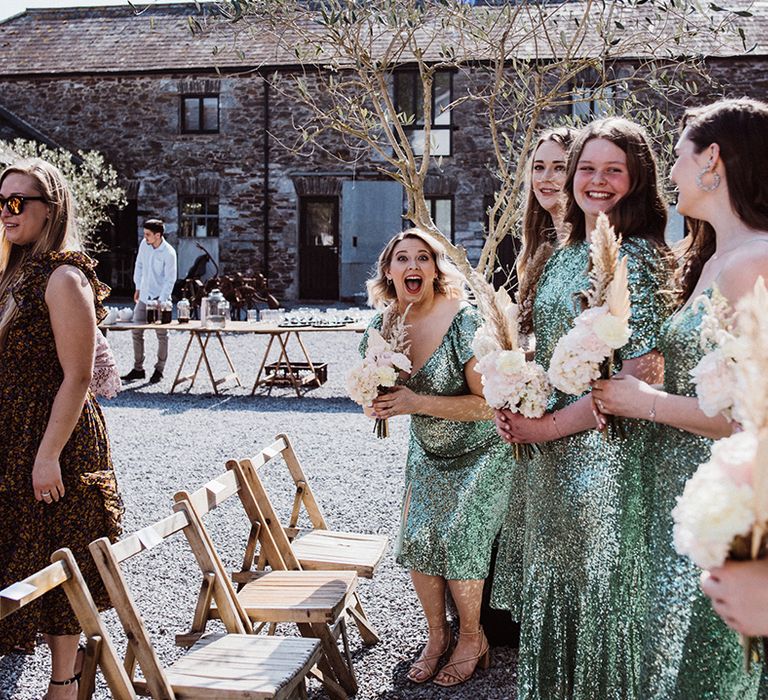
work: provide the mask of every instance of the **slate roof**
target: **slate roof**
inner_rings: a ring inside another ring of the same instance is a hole
[[[0,76],[155,72],[209,70],[215,67],[226,71],[295,65],[298,61],[291,47],[280,47],[272,34],[266,31],[242,32],[235,36],[229,27],[195,36],[190,29],[190,17],[207,26],[216,24],[217,11],[214,5],[180,3],[165,5],[152,5],[138,15],[127,5],[104,7],[57,9],[32,9],[0,22]],[[739,20],[749,46],[756,44],[755,55],[768,55],[768,0],[721,0],[728,9],[749,9],[754,16]],[[714,56],[732,56],[744,53],[739,45],[715,46],[702,36],[697,44],[685,48],[683,52]],[[615,18],[642,31],[642,7],[620,8]],[[579,2],[560,8],[560,30],[570,31],[569,12],[578,12]],[[530,55],[533,49],[531,43],[515,48],[515,55],[519,57]],[[587,35],[583,50],[592,51],[595,45],[594,36]],[[375,43],[383,47],[385,37]],[[657,29],[645,27],[650,35]],[[723,13],[712,13],[716,20]],[[494,8],[482,8],[489,13]]]

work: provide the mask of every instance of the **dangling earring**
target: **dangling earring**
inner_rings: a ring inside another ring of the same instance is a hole
[[[708,185],[704,183],[704,178],[710,171],[711,164],[707,164],[699,173],[696,178],[696,184],[699,189],[705,192],[711,192],[717,189],[720,185],[721,179],[717,172],[711,172],[712,178],[712,182]]]
[[[393,284],[391,276],[386,278],[386,283],[388,287],[392,285]]]

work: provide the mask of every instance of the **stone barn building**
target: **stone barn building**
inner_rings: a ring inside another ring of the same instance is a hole
[[[193,4],[153,5],[137,17],[129,6],[29,10],[0,23],[0,139],[28,138],[73,150],[99,150],[115,168],[127,193],[128,206],[115,216],[114,227],[104,235],[111,250],[102,257],[100,275],[118,294],[132,291],[132,268],[144,217],[159,216],[168,223],[168,238],[177,250],[180,276],[184,276],[204,248],[224,271],[264,272],[274,293],[285,299],[329,300],[358,298],[382,243],[403,225],[403,194],[401,186],[377,172],[372,162],[352,170],[318,150],[310,157],[299,156],[282,145],[293,138],[292,117],[296,109],[263,78],[273,72],[294,70],[295,57],[281,54],[267,40],[251,39],[244,52],[214,55],[215,38],[193,37],[187,18],[198,11]],[[434,219],[443,231],[474,254],[482,247],[485,211],[495,189],[488,167],[492,160],[488,135],[470,102],[442,114],[438,108],[465,90],[463,75],[444,72],[436,78],[434,127],[442,163],[428,178],[427,193]],[[750,21],[760,42],[750,54],[709,58],[711,71],[731,95],[768,96],[768,6],[762,0]],[[404,71],[397,76],[397,99],[412,100],[415,74]]]

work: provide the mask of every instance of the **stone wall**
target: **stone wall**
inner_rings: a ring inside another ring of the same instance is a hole
[[[110,75],[0,79],[3,105],[53,139],[72,150],[99,150],[116,167],[124,183],[137,182],[138,217],[157,215],[167,220],[169,241],[177,243],[178,194],[211,187],[220,194],[220,260],[224,271],[264,271],[264,126],[265,82],[258,74],[220,75],[213,73],[177,74]],[[291,125],[309,116],[295,102],[272,87],[269,91],[269,283],[278,296],[291,299],[298,295],[298,204],[294,180],[302,178],[302,187],[312,187],[312,174],[320,181],[335,180],[331,188],[340,191],[339,181],[354,178],[382,178],[371,160],[353,169],[326,152],[348,159],[349,153],[343,142],[334,136],[324,139],[321,147],[298,152],[285,146],[296,143],[297,134]],[[453,110],[453,155],[433,164],[427,194],[453,197],[455,241],[467,247],[471,258],[476,258],[483,243],[484,199],[493,193],[492,157],[485,116],[474,103],[466,103]],[[764,99],[768,91],[768,77],[763,59],[746,58],[712,60],[710,68],[730,96],[746,94]],[[220,95],[220,134],[180,134],[180,93],[216,88]],[[453,94],[462,95],[476,76],[456,75]],[[8,125],[0,123],[0,139],[14,135]],[[716,95],[697,96],[697,102],[707,101]]]

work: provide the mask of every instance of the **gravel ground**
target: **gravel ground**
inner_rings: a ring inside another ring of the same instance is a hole
[[[392,543],[396,533],[407,443],[407,419],[392,420],[390,439],[379,441],[372,436],[370,422],[344,392],[344,372],[355,361],[359,335],[350,333],[306,334],[305,339],[311,358],[329,362],[327,384],[298,399],[292,391],[277,388],[270,396],[249,394],[267,337],[230,336],[226,342],[244,384],[214,396],[204,376],[189,393],[167,394],[183,349],[183,336],[171,332],[169,360],[164,380],[157,386],[138,381],[112,401],[103,401],[116,466],[126,507],[125,532],[131,532],[169,514],[172,494],[179,489],[193,490],[223,470],[226,458],[247,456],[283,432],[290,436],[332,528],[388,534]],[[485,700],[504,699],[514,697],[515,652],[508,648],[494,648],[492,667],[456,689],[442,689],[430,683],[421,686],[409,683],[404,675],[426,639],[426,630],[407,573],[394,562],[391,548],[373,580],[360,580],[360,592],[369,615],[383,640],[374,647],[364,648],[353,624],[350,639],[360,687],[357,699],[475,698]],[[174,645],[174,635],[189,628],[200,575],[183,538],[179,536],[141,558],[128,571],[128,580],[162,660],[168,663],[181,653]],[[50,666],[47,646],[40,644],[34,656],[0,656],[0,700],[37,700],[45,691]],[[239,503],[231,503],[214,512],[207,521],[227,567],[239,566],[247,531]],[[109,337],[122,374],[132,367],[131,334],[115,331]],[[284,474],[281,466],[267,485],[279,503],[288,508],[293,495],[279,489]],[[103,615],[121,654],[126,641],[113,610]],[[146,335],[147,357],[154,358],[156,344],[152,332]],[[312,680],[310,698],[328,697]],[[96,699],[111,697],[100,679]],[[289,626],[283,626],[284,634],[296,634]]]

